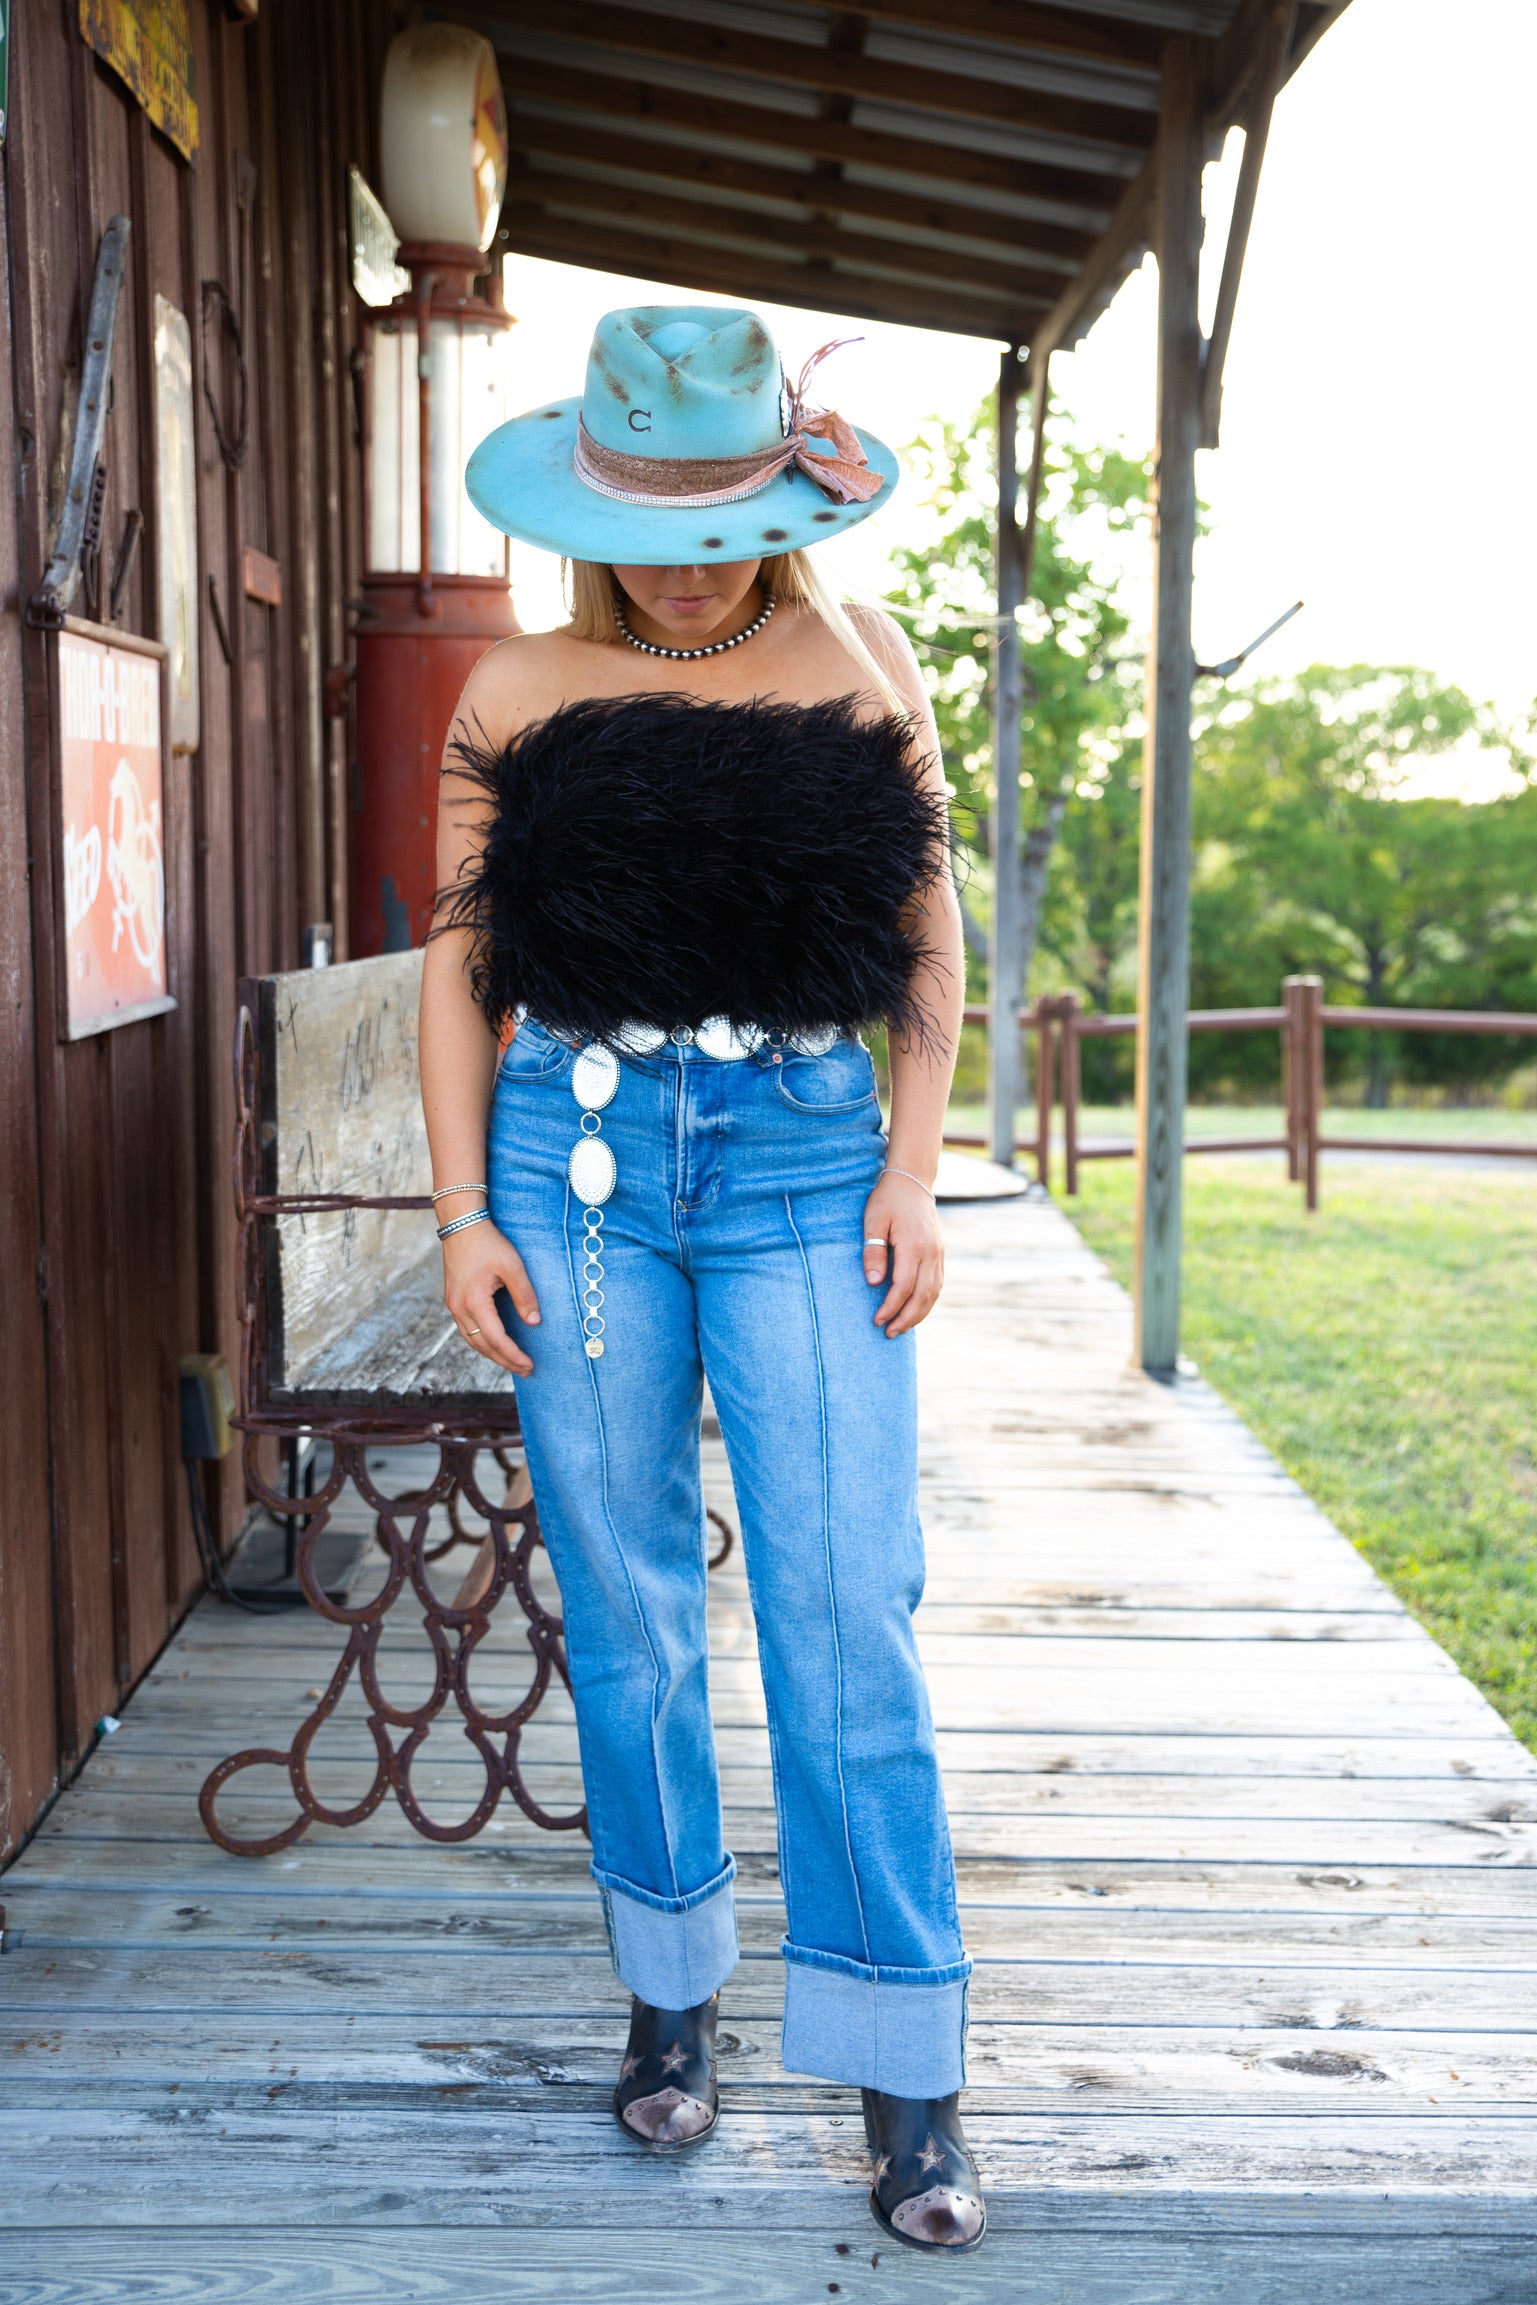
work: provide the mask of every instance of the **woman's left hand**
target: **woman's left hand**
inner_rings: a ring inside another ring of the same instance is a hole
[[[937,1302],[944,1282],[944,1244],[937,1206],[921,1185],[895,1172],[886,1172],[879,1179],[865,1206],[863,1261],[865,1280],[873,1287],[888,1283],[885,1296],[873,1317],[890,1338],[921,1323]]]

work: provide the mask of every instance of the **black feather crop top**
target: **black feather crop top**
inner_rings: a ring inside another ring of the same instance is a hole
[[[860,719],[848,698],[816,705],[700,703],[665,693],[590,700],[563,706],[496,752],[460,734],[444,774],[478,788],[491,805],[478,864],[445,896],[439,921],[474,931],[474,993],[495,1028],[523,1007],[558,1033],[605,1041],[629,1021],[673,1031],[715,1018],[792,1033],[831,1025],[852,1031],[885,1016],[910,1034],[924,1030],[912,983],[922,950],[913,900],[949,868],[943,805],[923,782],[919,734],[909,718]]]

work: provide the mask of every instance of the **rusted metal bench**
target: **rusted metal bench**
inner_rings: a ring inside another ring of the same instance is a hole
[[[556,1675],[567,1678],[560,1619],[537,1596],[531,1569],[540,1539],[510,1378],[463,1343],[442,1304],[440,1256],[429,1215],[430,1169],[418,1087],[416,1023],[422,956],[417,950],[356,963],[241,981],[235,1047],[237,1115],[235,1175],[242,1347],[238,1415],[248,1487],[273,1516],[299,1524],[295,1571],[310,1607],[345,1631],[345,1644],[330,1681],[286,1748],[247,1748],[220,1762],[202,1786],[199,1809],[210,1837],[234,1854],[264,1855],[293,1844],[312,1824],[359,1825],[391,1794],[416,1830],[437,1841],[468,1840],[485,1826],[505,1792],[542,1828],[585,1830],[585,1809],[553,1815],[531,1795],[519,1766],[519,1738]],[[378,1762],[366,1793],[342,1808],[321,1800],[310,1779],[309,1751],[357,1674]],[[321,1585],[316,1549],[349,1482],[366,1505],[388,1565],[378,1591],[356,1606]],[[414,1794],[411,1775],[430,1732],[445,1714],[471,1742],[485,1764],[485,1785],[471,1812],[449,1825],[430,1819]],[[469,1666],[509,1588],[525,1616],[532,1671],[517,1704],[485,1713],[470,1690]],[[432,1688],[415,1708],[390,1702],[379,1683],[378,1647],[389,1612],[408,1598],[419,1604],[436,1668]],[[286,1769],[299,1813],[284,1829],[258,1838],[227,1831],[216,1814],[220,1790],[240,1772],[265,1765]],[[265,1444],[305,1436],[326,1445],[330,1467],[311,1495],[273,1486],[264,1468]],[[449,1600],[435,1593],[428,1569],[465,1536],[465,1507],[486,1523],[472,1566]],[[436,1452],[433,1475],[392,1496],[380,1479],[380,1452],[410,1444]]]

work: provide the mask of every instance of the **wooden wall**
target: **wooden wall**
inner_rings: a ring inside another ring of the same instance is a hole
[[[13,1847],[166,1639],[200,1583],[177,1438],[176,1370],[187,1350],[236,1352],[230,1195],[231,1039],[236,977],[299,965],[305,923],[331,919],[344,956],[348,722],[324,714],[324,673],[347,657],[345,601],[359,590],[361,531],[356,378],[360,312],[348,280],[345,171],[355,159],[373,179],[378,78],[395,11],[383,0],[265,0],[249,25],[214,0],[192,0],[201,145],[187,164],[78,35],[76,0],[34,0],[15,10],[3,210],[10,343],[0,369],[0,423],[17,441],[15,494],[0,490],[0,1758],[0,1857]],[[142,510],[146,530],[119,624],[158,638],[151,318],[157,292],[185,312],[191,329],[198,438],[201,749],[170,764],[165,821],[169,982],[176,1011],[73,1044],[60,1040],[55,991],[54,836],[47,730],[50,643],[24,620],[52,539],[97,243],[113,213],[131,218],[130,270],[119,319],[106,438],[105,584],[130,507]],[[234,420],[237,363],[218,326],[201,325],[206,281],[222,282],[242,323],[249,393],[248,448],[237,470],[220,454],[203,387]],[[281,607],[245,597],[242,555],[253,547],[280,567]],[[209,1493],[226,1538],[240,1525],[244,1492],[232,1460]]]

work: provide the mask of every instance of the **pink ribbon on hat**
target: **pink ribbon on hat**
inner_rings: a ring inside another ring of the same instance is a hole
[[[833,352],[862,338],[831,340],[809,357],[788,397],[789,430],[775,449],[722,458],[657,458],[609,449],[593,439],[579,416],[573,463],[583,483],[619,501],[662,508],[706,507],[734,502],[755,495],[794,462],[827,494],[840,503],[869,502],[885,483],[871,467],[854,429],[839,413],[810,406],[807,396],[812,372]]]
[[[869,501],[883,486],[882,476],[872,470],[853,427],[838,412],[810,407],[807,396],[810,380],[817,367],[834,352],[863,338],[831,340],[807,358],[789,398],[790,430],[785,444],[792,454],[782,457],[778,470],[792,460],[828,494],[841,503]],[[815,446],[816,440],[830,440],[831,449]]]

